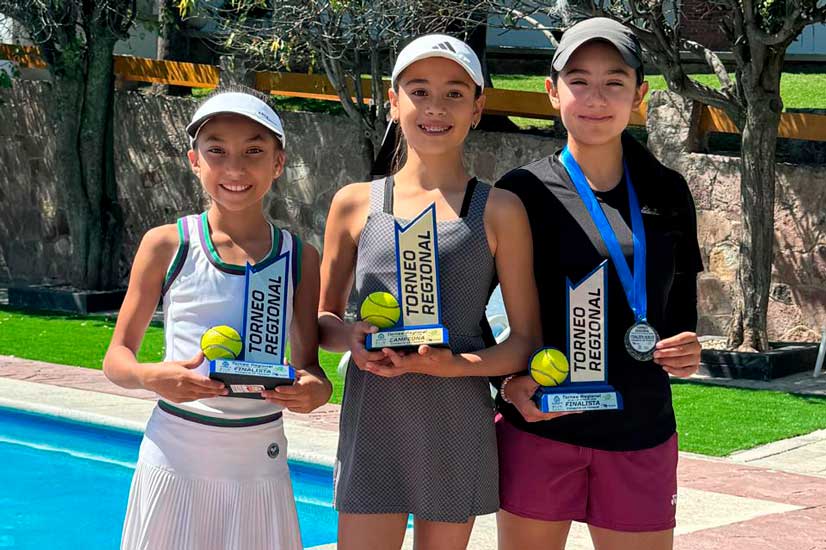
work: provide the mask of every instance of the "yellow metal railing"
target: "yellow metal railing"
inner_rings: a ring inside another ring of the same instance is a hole
[[[202,64],[166,61],[116,55],[114,59],[114,72],[119,78],[128,81],[160,83],[197,88],[212,88],[218,85],[220,70],[214,66]],[[255,87],[262,91],[278,95],[322,100],[339,101],[339,97],[334,87],[324,75],[280,72],[256,72],[255,77]],[[490,89],[486,91],[487,98],[485,112],[492,114],[541,119],[557,118],[559,114],[550,104],[545,93],[498,89]],[[779,127],[779,137],[826,142],[826,115],[802,113],[783,113]],[[701,135],[711,132],[739,134],[735,125],[723,111],[713,107],[703,106],[700,116],[699,131]],[[34,47],[0,44],[0,58],[11,60],[25,67],[42,68],[46,66]],[[637,126],[645,126],[647,105],[643,104],[632,116],[630,123]],[[361,79],[362,97],[369,101],[371,84],[369,79]]]

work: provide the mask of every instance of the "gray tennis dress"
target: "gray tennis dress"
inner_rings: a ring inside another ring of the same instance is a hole
[[[335,500],[338,511],[348,513],[411,513],[423,520],[462,523],[470,517],[498,511],[498,463],[492,402],[487,377],[446,378],[413,374],[388,379],[359,370],[351,360],[346,376],[340,423]],[[474,181],[469,182],[460,219],[437,222],[442,319],[449,332],[450,345],[455,354],[485,348],[478,320],[483,318],[488,292],[496,270],[486,236],[482,217],[491,186]],[[369,214],[358,245],[355,285],[355,298],[359,304],[372,292],[385,291],[397,294],[392,177],[372,182]]]

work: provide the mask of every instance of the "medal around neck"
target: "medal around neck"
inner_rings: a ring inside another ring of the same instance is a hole
[[[285,360],[288,303],[290,286],[289,284],[291,257],[287,251],[270,261],[253,265],[247,264],[246,269],[243,337],[230,327],[214,327],[205,332],[201,340],[201,346],[209,362],[209,378],[224,382],[229,392],[228,397],[262,399],[260,392],[282,385],[291,385],[295,380],[295,371]]]
[[[378,292],[369,295],[361,305],[361,319],[378,327],[380,332],[367,335],[365,345],[368,350],[378,350],[383,348],[414,349],[421,345],[441,347],[448,346],[448,332],[441,322],[438,248],[435,204],[431,205],[405,226],[395,222],[395,248],[397,271],[397,294]]]
[[[647,321],[646,250],[645,230],[640,207],[627,165],[624,164],[624,178],[629,200],[629,211],[632,223],[633,253],[633,271],[628,265],[616,235],[580,167],[566,146],[560,155],[560,159],[601,236],[622,285],[629,306],[635,316],[635,324],[629,328],[625,336],[625,346],[630,356],[639,361],[651,361],[659,337],[656,331]]]
[[[610,410],[623,409],[622,395],[607,383],[608,368],[607,361],[607,260],[574,286],[567,280],[567,354],[553,348],[542,348],[533,355],[530,362],[530,374],[540,387],[533,397],[541,412],[556,412]]]

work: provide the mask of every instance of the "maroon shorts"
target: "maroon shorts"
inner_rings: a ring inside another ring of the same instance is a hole
[[[627,452],[603,451],[559,442],[522,431],[499,416],[496,421],[500,464],[500,503],[502,509],[521,517],[549,521],[575,520],[606,529],[628,532],[643,532],[673,529],[675,525],[678,450],[676,433],[667,441],[653,448]]]

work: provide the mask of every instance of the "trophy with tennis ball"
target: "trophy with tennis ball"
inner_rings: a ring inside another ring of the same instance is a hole
[[[365,347],[370,351],[384,348],[405,349],[414,349],[421,345],[448,347],[448,331],[441,323],[438,250],[435,204],[432,204],[406,225],[395,222],[395,246],[397,270],[397,296],[387,292],[376,292],[369,295],[361,305],[361,318],[379,328],[378,332],[367,335]]]
[[[245,297],[242,334],[227,325],[209,328],[202,336],[201,347],[209,363],[209,377],[224,382],[229,392],[228,397],[262,399],[260,392],[282,385],[291,385],[295,380],[295,370],[285,361],[287,330],[287,305],[292,298],[290,281],[291,267],[291,255],[287,252],[254,266],[247,263],[245,277]]]
[[[567,354],[553,348],[542,348],[531,357],[529,371],[532,377],[540,386],[533,397],[542,412],[561,412],[623,409],[622,395],[607,383],[607,346],[606,333],[607,325],[606,282],[607,260],[575,285],[567,280]]]

